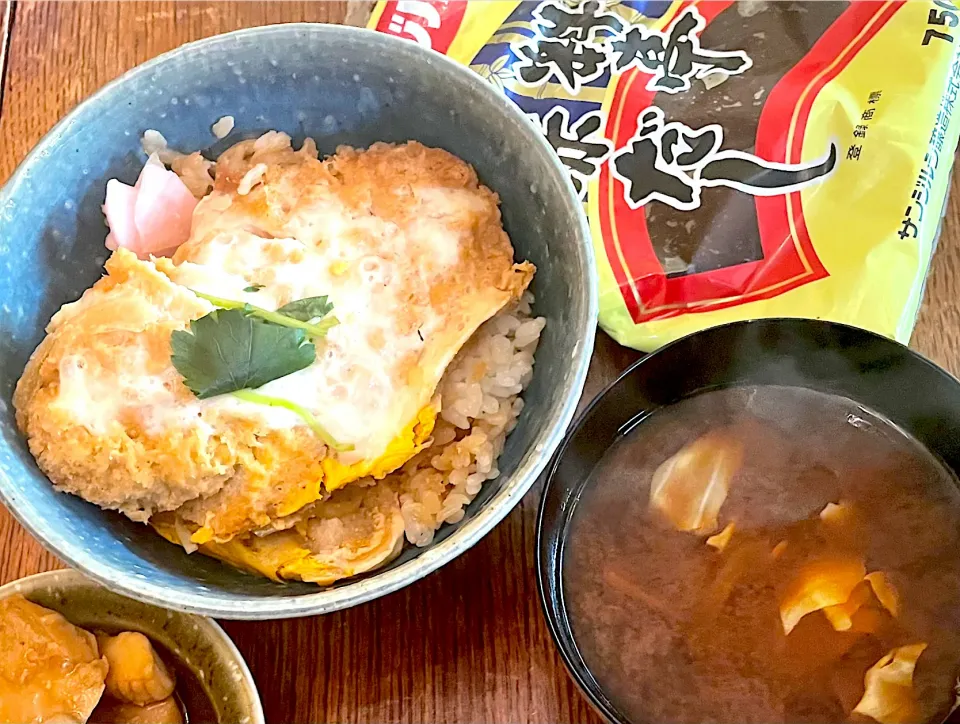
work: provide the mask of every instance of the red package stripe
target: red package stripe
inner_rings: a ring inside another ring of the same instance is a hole
[[[424,47],[444,53],[448,50],[461,25],[467,6],[466,0],[441,0],[437,1],[417,0],[402,0],[395,2],[391,1],[386,3],[376,28],[380,32],[412,40]]]

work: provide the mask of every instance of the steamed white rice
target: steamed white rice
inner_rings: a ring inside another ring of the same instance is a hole
[[[532,315],[533,295],[527,292],[521,300],[483,325],[464,347],[447,370],[441,382],[442,410],[432,437],[432,445],[409,461],[402,469],[388,478],[398,491],[407,540],[418,546],[428,546],[442,524],[459,522],[464,517],[464,508],[476,497],[484,483],[500,476],[497,464],[507,436],[513,430],[524,403],[521,394],[532,378],[535,351],[546,320]]]

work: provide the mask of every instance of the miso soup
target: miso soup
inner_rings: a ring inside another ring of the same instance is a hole
[[[562,584],[575,639],[585,661],[613,703],[626,717],[638,722],[941,722],[953,707],[960,660],[960,488],[950,470],[896,426],[847,399],[800,388],[765,386],[710,391],[656,412],[609,449],[588,480],[573,510],[564,550]]]

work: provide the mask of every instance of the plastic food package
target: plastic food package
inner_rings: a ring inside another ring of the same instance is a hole
[[[600,272],[600,325],[622,344],[648,351],[693,331],[736,320],[765,317],[810,317],[852,324],[907,342],[914,325],[944,209],[958,133],[956,101],[960,84],[960,10],[949,0],[898,2],[762,1],[719,2],[599,1],[377,2],[369,22],[371,28],[410,39],[467,65],[513,100],[543,132],[563,161],[588,213]]]

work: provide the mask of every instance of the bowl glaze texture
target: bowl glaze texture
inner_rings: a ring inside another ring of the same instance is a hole
[[[235,32],[184,46],[133,69],[77,107],[40,142],[0,193],[0,496],[19,521],[51,551],[95,580],[141,601],[224,618],[257,619],[320,614],[371,600],[417,580],[469,548],[507,514],[540,475],[570,421],[582,389],[593,346],[597,311],[595,262],[586,218],[562,165],[540,132],[495,88],[464,67],[410,42],[369,31],[339,26],[291,24]],[[158,129],[179,150],[201,149],[211,158],[236,141],[273,129],[290,132],[296,144],[311,135],[325,155],[341,144],[366,146],[376,141],[416,141],[448,150],[475,166],[481,181],[500,194],[504,224],[519,257],[537,264],[535,312],[547,318],[524,411],[500,459],[501,476],[483,489],[459,524],[442,528],[427,549],[408,548],[387,568],[324,590],[308,584],[281,585],[242,573],[201,555],[189,555],[142,526],[69,495],[58,494],[37,467],[15,423],[11,400],[14,386],[52,314],[65,302],[73,301],[103,273],[105,228],[101,207],[108,178],[134,183],[144,161],[139,138],[147,128]],[[223,115],[235,116],[235,131],[219,142],[209,127]]]

